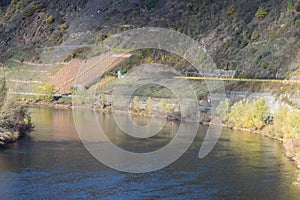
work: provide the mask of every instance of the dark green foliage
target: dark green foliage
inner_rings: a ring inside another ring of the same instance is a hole
[[[300,19],[300,15],[296,15],[298,16],[295,16],[292,20],[291,24],[294,25],[295,25],[298,20]]]
[[[295,10],[298,12],[300,12],[300,3],[299,3],[295,5]]]
[[[2,17],[4,13],[3,12],[1,8],[0,9],[0,19]]]
[[[145,7],[150,10],[151,9],[155,8],[159,0],[141,0],[142,6]]]

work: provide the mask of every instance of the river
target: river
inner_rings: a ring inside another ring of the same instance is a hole
[[[81,143],[75,128],[71,111],[46,108],[31,108],[32,119],[36,127],[34,131],[17,143],[12,144],[0,149],[0,199],[273,199],[300,199],[300,186],[294,183],[297,179],[298,173],[296,167],[283,154],[283,148],[278,142],[261,136],[229,130],[224,130],[216,146],[208,156],[202,159],[198,158],[199,149],[205,135],[206,127],[200,126],[196,139],[186,153],[171,165],[158,171],[140,174],[133,174],[116,171],[105,166],[91,156]],[[138,140],[129,142],[127,137],[109,137],[121,147],[137,151],[144,151],[144,147],[155,149],[165,145],[172,139],[173,135],[169,133],[171,128],[168,123],[157,136],[146,144],[141,144]],[[106,130],[111,136],[121,134],[120,130],[116,129],[110,114],[99,114],[100,121],[107,124]]]

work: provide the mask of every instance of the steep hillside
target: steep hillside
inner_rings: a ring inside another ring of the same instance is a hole
[[[40,63],[45,62],[61,61],[75,57],[84,57],[89,55],[89,48],[65,49],[46,48],[47,52],[43,51],[45,47],[69,45],[99,44],[104,39],[115,33],[128,29],[138,27],[161,27],[174,29],[184,33],[197,40],[208,49],[219,68],[237,70],[236,76],[243,77],[268,78],[287,78],[291,72],[299,68],[300,63],[296,61],[300,46],[300,2],[295,0],[246,0],[240,1],[228,0],[224,1],[216,0],[190,0],[186,1],[174,0],[55,0],[51,1],[43,0],[13,0],[8,4],[7,0],[1,3],[0,22],[0,51],[2,61],[12,58]]]

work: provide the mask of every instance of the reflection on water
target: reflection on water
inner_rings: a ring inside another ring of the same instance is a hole
[[[256,135],[225,130],[213,151],[203,159],[198,159],[198,153],[207,128],[200,127],[197,137],[188,151],[178,160],[170,166],[159,171],[145,174],[130,174],[118,172],[103,165],[94,159],[84,148],[76,132],[71,111],[44,108],[46,109],[31,109],[33,119],[37,130],[18,143],[12,144],[0,150],[0,199],[7,199],[88,199],[157,199],[161,198],[166,199],[299,199],[300,193],[300,185],[291,184],[297,180],[297,169],[282,154],[283,149],[280,144],[267,138]],[[98,119],[110,139],[116,144],[122,148],[136,152],[142,152],[160,148],[171,141],[178,124],[170,126],[167,122],[160,133],[148,139],[142,138],[135,138],[122,132],[117,126],[111,114],[99,114]],[[86,111],[82,116],[87,118],[94,113]],[[188,132],[188,123],[185,128]]]

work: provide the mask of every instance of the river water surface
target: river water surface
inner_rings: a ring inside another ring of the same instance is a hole
[[[155,172],[140,174],[132,174],[116,171],[105,166],[91,156],[81,143],[75,128],[71,111],[46,108],[33,108],[32,113],[32,119],[36,127],[34,131],[19,142],[12,144],[0,149],[0,199],[300,199],[300,185],[293,184],[297,179],[297,169],[283,154],[283,149],[279,143],[261,136],[227,130],[224,130],[217,144],[211,153],[202,160],[197,157],[206,131],[206,127],[200,127],[195,141],[186,153],[174,163],[167,167]],[[158,135],[142,144],[140,140],[132,140],[117,129],[111,114],[99,114],[100,122],[113,142],[124,149],[140,152],[151,149],[157,149],[167,144],[172,138],[171,128],[168,123]]]

